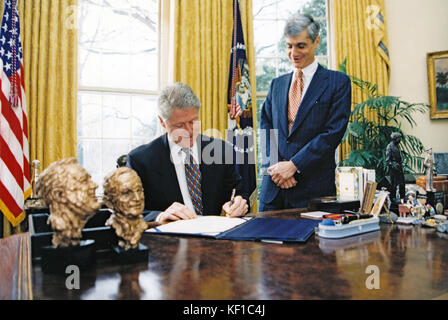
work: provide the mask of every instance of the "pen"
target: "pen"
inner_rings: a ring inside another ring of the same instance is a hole
[[[234,202],[235,194],[236,190],[237,189],[233,188],[230,202],[230,206],[232,206]]]

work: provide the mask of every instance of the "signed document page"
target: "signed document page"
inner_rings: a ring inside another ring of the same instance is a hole
[[[200,235],[213,237],[225,231],[229,230],[250,220],[252,218],[231,218],[220,216],[200,216],[194,219],[176,221],[146,230],[147,233],[164,233],[181,234]]]

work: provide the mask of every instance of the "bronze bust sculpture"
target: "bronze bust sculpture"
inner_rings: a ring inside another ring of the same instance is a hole
[[[147,229],[147,224],[144,220],[142,214],[144,206],[144,197],[142,185],[140,178],[134,170],[126,167],[120,167],[105,177],[103,186],[104,190],[103,201],[106,206],[114,212],[107,221],[106,224],[111,226],[115,229],[115,233],[119,238],[118,246],[125,250],[137,248],[143,231]]]
[[[79,245],[82,237],[82,231],[86,223],[95,213],[101,206],[96,197],[95,192],[98,186],[91,178],[87,171],[77,163],[76,158],[68,158],[51,163],[47,169],[42,172],[37,183],[37,192],[39,197],[49,206],[50,212],[50,216],[48,221],[51,225],[54,232],[52,240],[52,244],[56,247],[65,247]]]

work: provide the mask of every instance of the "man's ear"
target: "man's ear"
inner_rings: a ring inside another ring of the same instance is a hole
[[[163,119],[159,116],[157,116],[159,120],[162,127],[166,130],[166,125]]]
[[[321,38],[320,35],[318,35],[315,40],[314,43],[316,44],[316,48],[319,46]]]

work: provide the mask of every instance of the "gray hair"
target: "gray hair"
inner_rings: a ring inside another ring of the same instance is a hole
[[[308,37],[314,42],[318,36],[320,31],[320,26],[318,22],[313,19],[310,15],[306,14],[295,14],[288,18],[284,30],[284,36],[294,37],[300,34],[303,30],[307,30]]]
[[[394,132],[390,134],[392,135],[390,136],[392,140],[396,139],[397,138],[402,138],[402,134],[398,132]]]
[[[176,82],[166,87],[162,90],[160,95],[158,99],[158,107],[160,116],[165,120],[169,119],[171,115],[174,108],[187,109],[194,107],[199,110],[201,106],[200,100],[195,94],[191,88],[187,84],[180,82]]]

